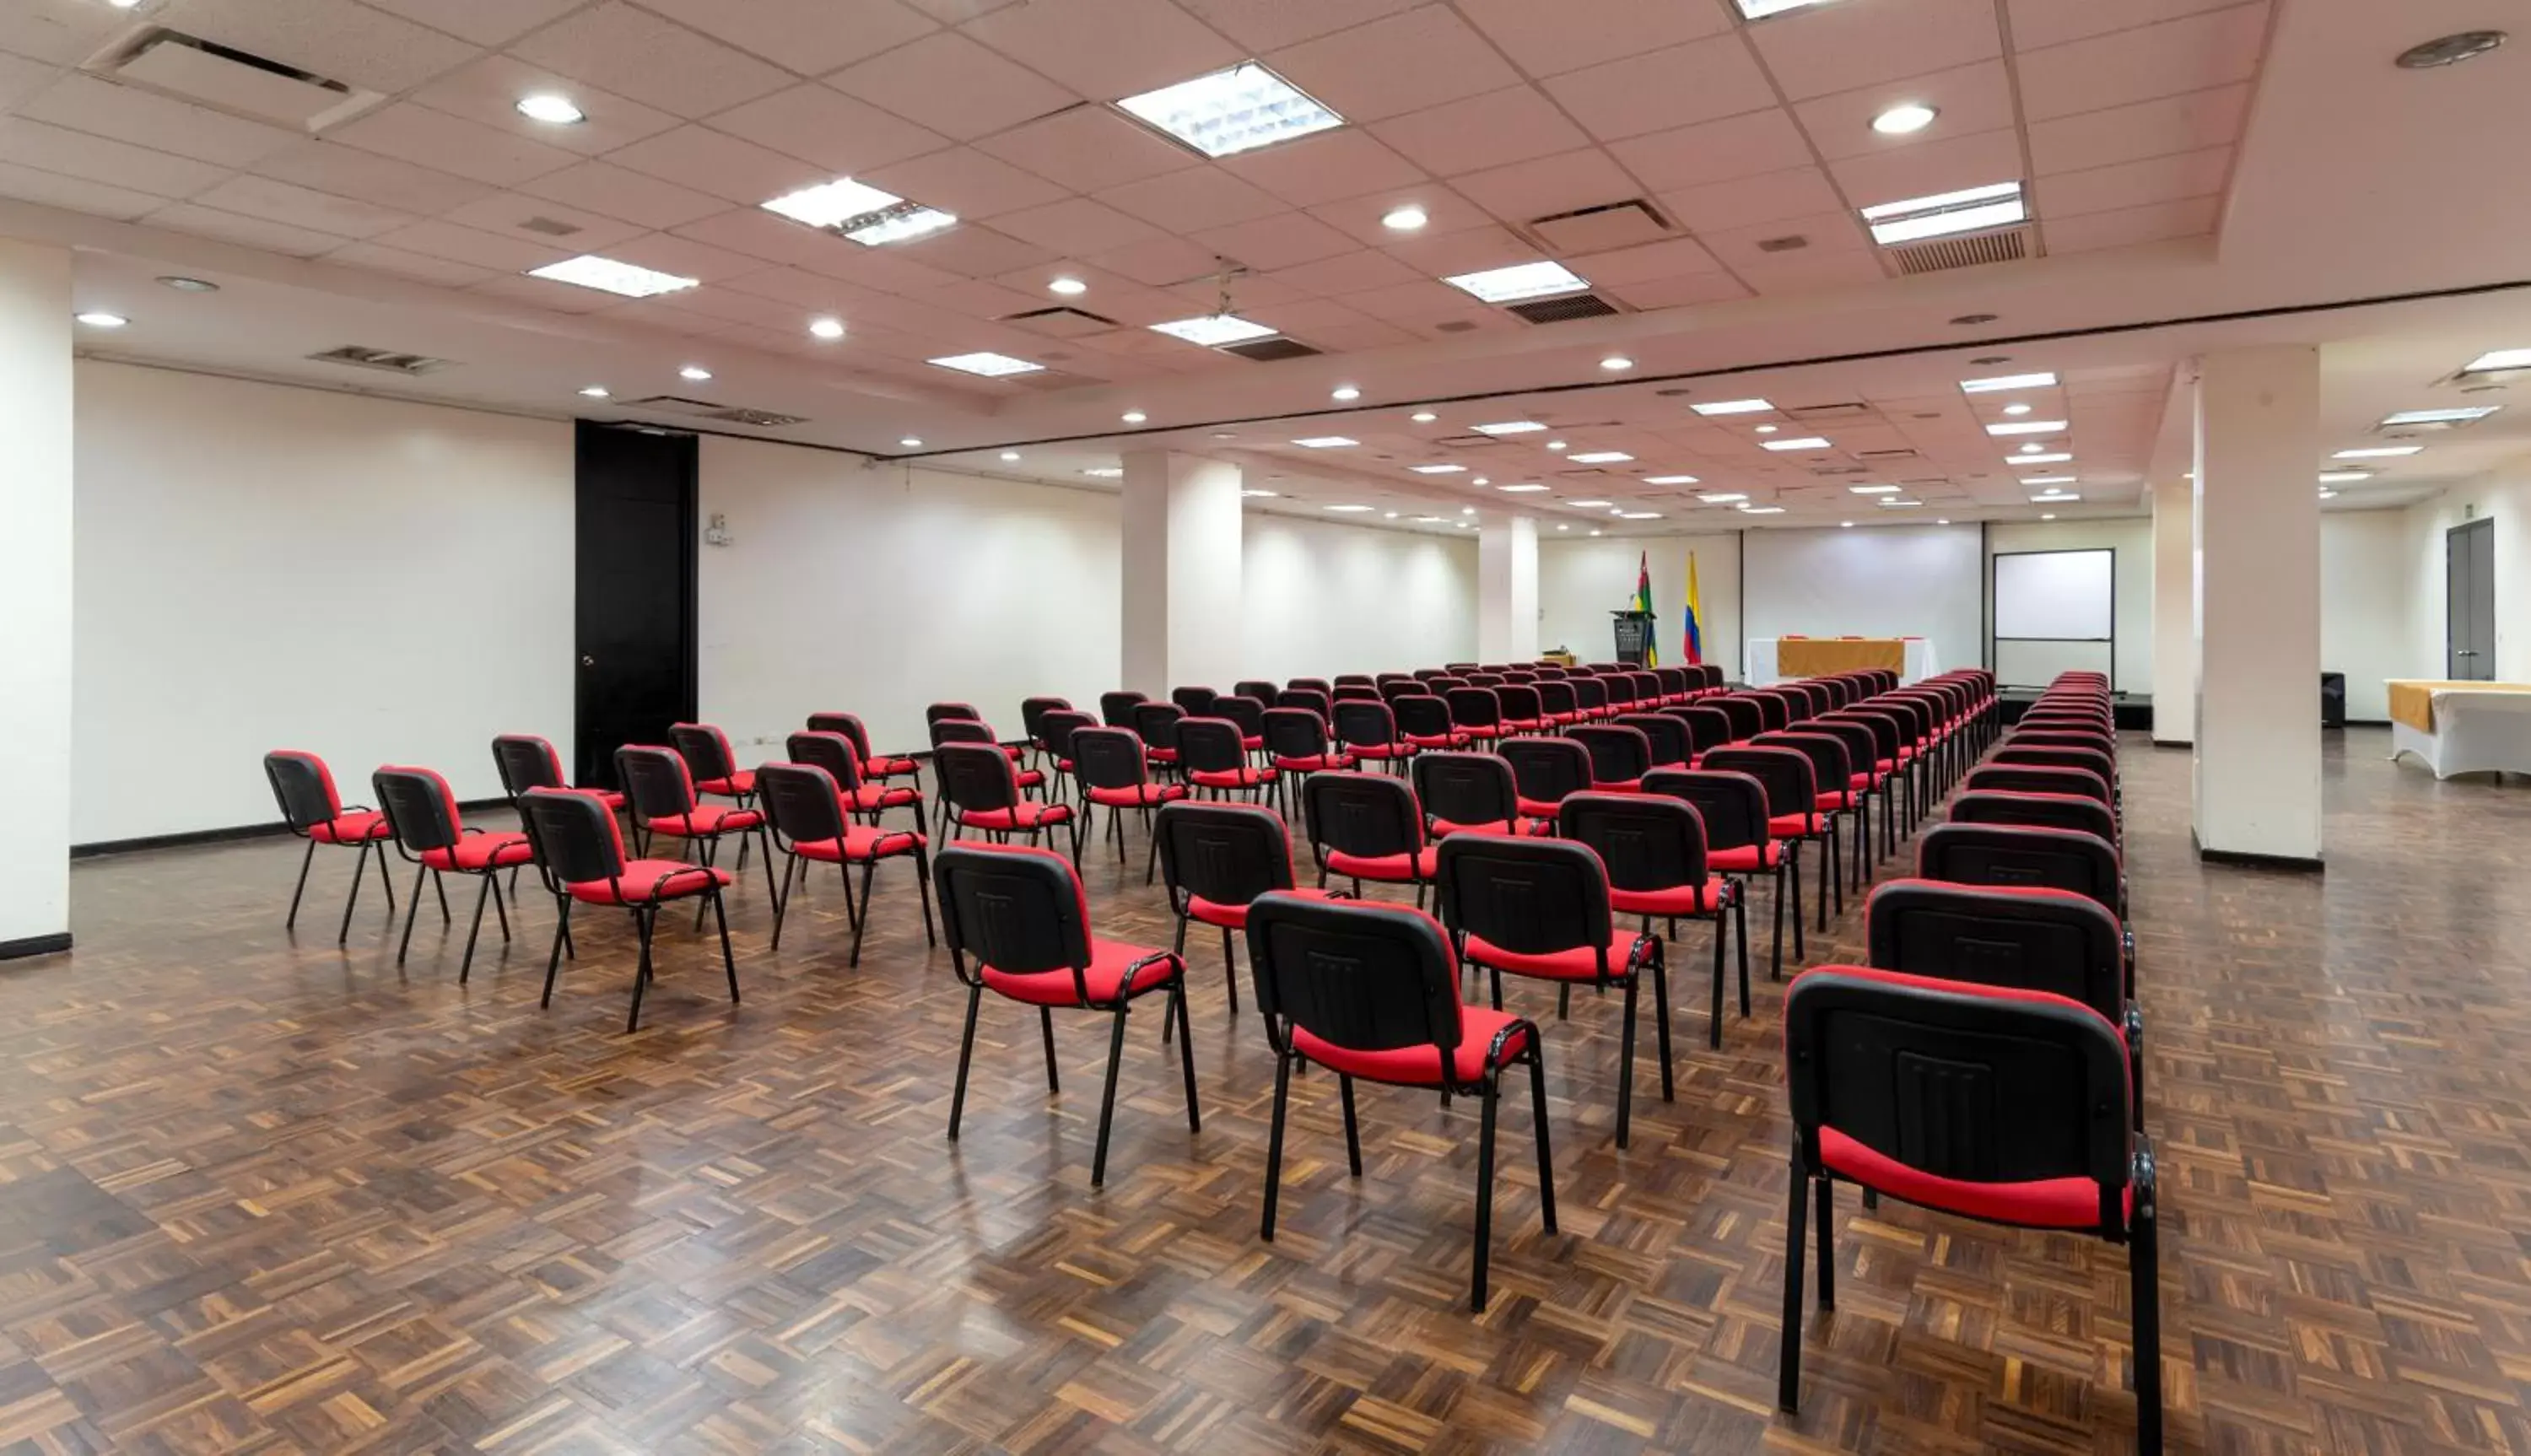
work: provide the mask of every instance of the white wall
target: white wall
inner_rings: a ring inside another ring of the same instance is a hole
[[[2510,682],[2531,681],[2531,457],[2524,457],[2408,509],[2409,635],[2404,670],[2391,675],[2439,679],[2447,672],[2446,532],[2472,519],[2494,519],[2496,585],[2496,679]]]
[[[2413,651],[2414,570],[2409,511],[2398,509],[2324,512],[2321,517],[2322,669],[2345,674],[2347,717],[2359,721],[2388,721],[2387,679],[2442,675],[2440,638],[2432,658],[2418,658]],[[2440,632],[2440,596],[2435,624]]]
[[[1739,619],[1740,569],[1738,532],[1644,539],[1593,538],[1551,532],[1541,536],[1539,553],[1540,647],[1544,650],[1566,646],[1585,662],[1610,660],[1614,651],[1610,613],[1633,603],[1640,561],[1648,551],[1659,636],[1660,663],[1680,665],[1688,556],[1695,555],[1702,601],[1705,661],[1721,666],[1728,678],[1740,677],[1743,635]]]
[[[259,758],[273,748],[309,749],[329,760],[346,802],[369,802],[368,772],[390,760],[437,767],[464,799],[499,795],[488,741],[502,731],[541,732],[570,759],[573,722],[573,445],[570,425],[96,362],[77,365],[73,842],[84,843],[277,821]]]
[[[2144,695],[2154,692],[2152,525],[2148,518],[1995,523],[1987,529],[1988,556],[1984,588],[1988,617],[1992,621],[1993,555],[2009,552],[2101,549],[2114,549],[2114,681],[2117,692]],[[2020,665],[2025,669],[2003,682],[2043,682],[2054,673],[2034,679],[2032,670],[2043,670],[2052,650],[2065,659],[2059,666],[2109,670],[2107,649],[2081,644],[2004,644],[2001,654],[1989,657],[2003,671]]]
[[[6,508],[8,557],[0,578],[0,748],[12,773],[11,805],[0,825],[0,942],[43,942],[69,929],[68,856],[74,725],[68,703],[75,672],[74,616],[74,378],[71,364],[72,258],[68,252],[0,240],[0,432],[10,453],[0,476],[0,508]]]
[[[1747,636],[1756,639],[1778,638],[1789,633],[1820,637],[1846,635],[1917,636],[1930,640],[1940,670],[1980,661],[1984,613],[1983,564],[1978,526],[1859,526],[1850,530],[1760,530],[1747,532],[1745,548]]]
[[[1285,679],[1347,672],[1399,671],[1475,657],[1477,648],[1477,542],[1471,538],[1353,527],[1252,512],[1246,516],[1243,542],[1245,642],[1240,678]],[[1209,685],[1227,691],[1231,681]]]

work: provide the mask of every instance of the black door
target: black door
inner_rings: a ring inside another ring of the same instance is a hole
[[[2447,679],[2457,681],[2490,681],[2495,677],[2494,520],[2485,518],[2448,531],[2447,539]]]
[[[698,441],[691,435],[658,433],[581,420],[577,432],[577,752],[576,783],[614,787],[614,752],[626,743],[665,744],[669,725],[694,718],[697,708],[697,542]]]

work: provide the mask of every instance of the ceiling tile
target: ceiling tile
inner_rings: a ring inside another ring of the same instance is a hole
[[[1353,239],[1305,213],[1293,211],[1197,233],[1193,240],[1217,252],[1259,270],[1278,269],[1358,250]]]
[[[1633,179],[1601,149],[1595,147],[1454,177],[1452,187],[1504,221],[1522,222],[1587,207],[1623,201],[1641,194]]]
[[[2046,222],[2044,230],[2049,253],[2059,254],[2166,241],[2211,234],[2216,228],[2222,198],[2212,195],[2101,212]]]
[[[632,222],[613,219],[523,193],[499,193],[443,214],[445,221],[492,233],[536,247],[565,249],[583,252],[604,252],[611,246],[642,235],[648,229]],[[581,231],[560,235],[526,226],[531,221],[563,223]],[[726,205],[714,202],[714,211]]]
[[[368,242],[355,242],[323,255],[322,261],[391,274],[438,286],[465,287],[496,276],[492,270],[470,264],[414,253]]]
[[[1027,298],[1037,307],[1069,305],[1138,327],[1184,315],[1182,301],[1161,290],[1146,287],[1116,273],[1070,259],[1058,259],[1013,272],[994,281]],[[1075,296],[1051,295],[1045,285],[1056,276],[1070,276],[1088,285],[1088,293]]]
[[[787,304],[805,310],[842,314],[851,324],[853,308],[864,300],[863,291],[852,285],[833,278],[791,267],[776,267],[735,278],[718,292],[733,292]]]
[[[1238,48],[1167,0],[1031,0],[1031,4],[1002,8],[961,27],[961,31],[1092,99],[1110,100],[1174,84],[1231,66],[1246,58]]]
[[[896,0],[643,0],[647,7],[707,35],[741,47],[796,73],[816,76],[860,61],[935,30],[935,22]]]
[[[1420,279],[1345,295],[1341,301],[1345,306],[1384,320],[1399,321],[1454,316],[1467,311],[1473,301],[1466,293],[1434,281]]]
[[[807,227],[759,208],[735,208],[674,229],[675,236],[694,239],[772,262],[830,270],[835,255],[872,252],[829,233]]]
[[[808,314],[796,306],[728,288],[697,288],[661,295],[620,309],[619,316],[647,317],[647,321],[683,329],[703,326],[702,320],[748,323],[759,329],[779,331],[787,340],[804,336]]]
[[[1292,204],[1302,206],[1409,187],[1427,180],[1423,171],[1361,129],[1346,128],[1324,132],[1220,160],[1216,165]]]
[[[1403,239],[1389,244],[1383,250],[1427,278],[1438,278],[1535,260],[1542,255],[1539,249],[1497,225],[1460,230],[1441,236]]]
[[[1863,251],[1805,252],[1765,255],[1734,267],[1741,281],[1763,296],[1778,296],[1878,283],[1886,279],[1879,258]]]
[[[1073,93],[962,33],[943,30],[827,78],[832,85],[948,137],[969,140],[1063,109],[1079,100]]]
[[[2232,161],[2232,147],[2222,146],[2045,177],[2036,186],[2037,214],[2050,222],[2084,214],[2185,199],[2222,192]]]
[[[1860,207],[2019,179],[2024,169],[2020,139],[2011,129],[1957,137],[1831,162],[1828,170],[1847,198]]]
[[[1436,106],[1373,126],[1373,135],[1430,172],[1445,176],[1574,149],[1589,144],[1590,139],[1536,89],[1521,85]]]
[[[1285,210],[1283,205],[1268,195],[1214,165],[1205,165],[1101,191],[1098,199],[1167,231],[1180,234],[1246,221]]]
[[[613,295],[548,280],[513,275],[497,276],[466,289],[469,294],[502,299],[551,310],[570,313],[593,313],[619,307],[624,301]]]
[[[1690,125],[1774,105],[1775,92],[1737,35],[1724,35],[1601,65],[1547,81],[1544,88],[1595,137],[1606,141]]]
[[[2009,77],[2003,61],[1992,60],[1863,87],[1800,102],[1792,109],[1825,158],[1878,155],[1970,134],[2013,128],[2017,123]],[[1939,114],[1935,125],[1911,136],[1891,137],[1873,132],[1870,122],[1882,112],[1902,102],[1934,106]]]
[[[562,244],[531,244],[441,221],[426,220],[381,235],[372,241],[398,250],[472,264],[498,272],[516,273],[573,256],[580,251]]]
[[[1662,194],[1659,199],[1673,219],[1699,233],[1732,230],[1817,213],[1838,210],[1844,205],[1825,175],[1816,167],[1803,167]]]
[[[177,19],[185,29],[233,47],[359,87],[390,94],[401,93],[478,55],[477,46],[378,10],[330,0],[186,0]]]
[[[1386,253],[1374,249],[1363,249],[1331,257],[1278,269],[1269,275],[1277,282],[1303,293],[1324,296],[1335,296],[1396,286],[1424,280],[1427,276]]]
[[[78,65],[104,44],[118,30],[132,24],[131,17],[89,0],[14,0],[0,7],[0,50],[60,66]]]
[[[0,161],[0,196],[129,221],[166,205],[165,197]]]
[[[1445,7],[1434,4],[1277,51],[1266,58],[1269,67],[1349,121],[1363,123],[1397,116],[1518,84],[1520,78],[1481,36]]]
[[[51,83],[57,73],[54,67],[27,58],[0,51],[0,112],[10,111],[36,94]]]
[[[1750,297],[1750,291],[1728,273],[1716,271],[1672,276],[1623,284],[1605,290],[1633,308],[1647,310],[1724,302]]]
[[[176,202],[151,213],[143,220],[149,225],[304,258],[329,252],[343,243],[342,236],[211,208],[189,202]]]
[[[2220,145],[2238,140],[2246,117],[2251,87],[2237,84],[2034,123],[2029,130],[2033,167],[2043,176]]]
[[[2256,4],[2175,20],[2039,50],[2021,52],[2017,61],[2025,112],[2032,122],[2249,81],[2256,70],[2266,31],[2267,5]]]
[[[518,41],[511,51],[531,62],[683,117],[695,118],[718,112],[788,85],[793,79],[779,69],[620,0],[609,0]]]
[[[2242,3],[2238,0],[2123,0],[2109,6],[2090,0],[2007,0],[2015,49],[2026,51]]]
[[[712,117],[711,127],[787,154],[798,156],[837,173],[850,174],[941,149],[949,144],[948,140],[823,84],[812,83],[794,86]]]
[[[253,173],[418,215],[438,215],[491,194],[495,190],[483,184],[429,168],[328,141],[309,140],[273,153],[254,164]]]
[[[1789,13],[1750,28],[1748,35],[1788,98],[1796,101],[1997,57],[2002,53],[1995,0],[1913,0],[1903,5],[1829,5]]]
[[[1729,13],[1715,0],[1556,0],[1551,5],[1534,0],[1458,0],[1458,8],[1525,72],[1534,77],[1544,77],[1723,33],[1732,28]]]
[[[397,102],[334,128],[329,135],[340,143],[497,186],[513,187],[529,179],[572,164],[580,158],[565,150],[411,102]]]
[[[368,5],[485,46],[501,45],[581,6],[586,0],[364,0]]]
[[[1197,165],[1199,157],[1103,106],[1084,104],[1027,123],[977,142],[981,149],[1074,192],[1092,192]]]
[[[1331,352],[1352,353],[1415,342],[1417,335],[1408,329],[1383,320],[1368,319],[1364,323],[1323,327],[1315,334],[1313,341]]]
[[[1610,143],[1607,150],[1645,186],[1659,191],[1686,188],[1803,165],[1812,159],[1811,148],[1790,114],[1779,108],[1770,108],[1694,126],[1655,133]]]
[[[924,238],[888,246],[901,255],[930,267],[972,278],[990,277],[1048,260],[1056,252],[1037,244],[1020,241],[985,226],[962,225]]]
[[[1084,197],[1078,197],[1004,215],[995,221],[998,230],[1060,253],[1088,255],[1161,237],[1159,230],[1102,203]]]
[[[346,238],[366,239],[416,221],[412,215],[260,177],[239,175],[194,196],[197,203],[228,212]]]
[[[680,276],[692,277],[706,284],[763,269],[767,262],[749,254],[676,235],[655,232],[606,249],[609,257]],[[840,246],[855,248],[860,246],[845,243]]]
[[[824,169],[701,126],[688,126],[622,149],[608,158],[617,164],[715,196],[752,205],[831,179]]]
[[[1854,252],[1871,251],[1859,221],[1852,214],[1838,210],[1705,234],[1698,239],[1722,265],[1740,273],[1785,254],[1765,252],[1759,247],[1760,243],[1796,235],[1807,240],[1804,252]]]
[[[1014,314],[1050,307],[1061,307],[1069,301],[1049,298],[1041,293],[1034,294],[1023,293],[998,283],[977,278],[972,278],[927,296],[926,302],[982,318],[1004,319]]]
[[[1212,275],[1218,267],[1210,251],[1178,238],[1152,237],[1117,248],[1102,250],[1088,256],[1089,262],[1145,286],[1154,288]]]
[[[596,155],[679,125],[678,117],[608,93],[507,55],[492,55],[461,68],[417,90],[409,99],[508,133],[584,155]],[[549,91],[566,95],[585,112],[585,122],[560,126],[533,121],[517,111],[516,102],[526,95]]]
[[[229,167],[246,167],[303,138],[287,130],[241,119],[82,74],[70,74],[20,109],[23,115],[77,130]]]
[[[655,230],[673,229],[728,209],[731,202],[603,161],[588,161],[523,184],[522,193]]]
[[[1685,274],[1715,271],[1720,265],[1702,245],[1692,239],[1674,239],[1593,254],[1574,260],[1577,267],[1586,268],[1595,286],[1621,285]]]
[[[1423,4],[1427,0],[1178,0],[1182,7],[1254,54],[1260,55],[1313,37],[1360,25]]]
[[[56,127],[24,118],[0,118],[0,161],[51,171],[101,184],[175,198],[193,196],[230,174],[224,168],[164,152]]]
[[[897,195],[947,210],[966,220],[982,220],[1003,212],[1056,201],[1065,196],[1062,189],[975,148],[959,146],[860,174],[861,179]]]
[[[1434,237],[1464,229],[1492,226],[1494,219],[1485,210],[1442,184],[1429,182],[1377,195],[1309,208],[1311,214],[1364,245],[1382,246],[1410,237]],[[1424,227],[1407,233],[1388,228],[1383,219],[1395,207],[1409,202],[1425,210],[1428,219]]]

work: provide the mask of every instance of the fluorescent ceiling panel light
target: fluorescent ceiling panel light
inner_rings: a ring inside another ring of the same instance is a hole
[[[1701,493],[1698,498],[1707,504],[1734,504],[1746,502],[1748,498],[1745,493],[1730,492]]]
[[[1913,241],[2015,224],[2027,218],[2020,182],[2013,181],[1865,207],[1860,211],[1878,243],[1884,247]]]
[[[1279,330],[1226,312],[1150,325],[1152,329],[1203,347],[1217,347],[1274,336]]]
[[[1781,440],[1761,441],[1762,448],[1775,452],[1820,450],[1832,447],[1827,438],[1813,436]]]
[[[2383,426],[2441,423],[2455,423],[2475,420],[2496,413],[2502,406],[2475,407],[2416,410],[2395,413],[2380,421]]]
[[[1621,512],[1620,519],[1633,521],[1639,520],[1660,519],[1661,513],[1657,512]]]
[[[1120,478],[1124,473],[1121,468],[1086,468],[1080,473],[1086,476],[1097,478]]]
[[[2035,388],[2053,387],[2057,382],[2057,376],[2052,372],[2034,372],[1960,381],[1959,387],[1965,393],[2001,392]]]
[[[1542,483],[1516,483],[1494,487],[1505,493],[1533,493],[1546,491],[1548,487]]]
[[[1784,513],[1784,508],[1775,506],[1743,505],[1739,508],[1742,513],[1750,515],[1768,515],[1780,514]]]
[[[2371,473],[2362,471],[2322,472],[2317,477],[2320,482],[2326,484],[2355,483],[2363,481],[2371,478]]]
[[[1573,506],[1580,508],[1603,508],[1610,505],[1609,501],[1603,499],[1584,499],[1570,502]]]
[[[1689,475],[1669,475],[1644,477],[1646,483],[1657,485],[1682,485],[1698,483],[1699,477]]]
[[[873,247],[926,235],[953,225],[959,220],[955,214],[910,201],[879,212],[841,229],[845,237],[861,245]]]
[[[997,377],[1039,371],[1044,368],[1041,364],[987,351],[931,359],[927,361],[933,365],[987,377]]]
[[[586,254],[529,270],[529,276],[566,283],[630,298],[645,298],[694,287],[699,285],[699,279],[678,276],[591,254]]]
[[[813,227],[831,229],[853,219],[879,212],[904,202],[904,198],[846,177],[793,192],[759,204],[763,208]]]
[[[2474,372],[2508,369],[2531,368],[2531,347],[2494,351],[2480,356],[2465,366],[2464,372]]]
[[[1305,448],[1318,449],[1339,448],[1356,446],[1359,442],[1352,438],[1338,435],[1297,438],[1291,443]]]
[[[1442,475],[1464,473],[1467,468],[1461,465],[1452,464],[1416,465],[1409,468],[1415,473],[1427,475]]]
[[[1276,496],[1277,492],[1256,488],[1245,488],[1240,492],[1244,498],[1268,498]]]
[[[515,104],[515,110],[532,120],[554,125],[573,125],[585,121],[585,113],[566,96],[550,92],[537,92],[522,97]]]
[[[1344,125],[1344,119],[1253,60],[1221,71],[1117,101],[1125,112],[1212,159],[1232,155]]]
[[[1848,486],[1850,493],[1869,495],[1879,495],[1895,494],[1901,489],[1897,484],[1872,483]]]
[[[1924,502],[1914,499],[1892,498],[1885,498],[1879,501],[1879,505],[1884,508],[1907,508],[1920,507]]]
[[[2047,503],[2051,504],[2076,502],[2081,499],[2080,494],[2063,492],[2050,492],[2032,497],[2032,503]]]
[[[1474,431],[1491,436],[1501,436],[1542,431],[1548,427],[1541,422],[1521,420],[1479,424],[1473,426]]]
[[[2026,486],[2037,485],[2054,485],[2076,483],[2077,476],[2070,475],[2026,477],[2020,482]]]
[[[75,321],[86,326],[105,329],[116,329],[124,327],[129,323],[129,319],[123,315],[101,310],[88,310],[75,314]]]
[[[2318,491],[2318,498],[2322,500],[2328,500],[2336,498],[2338,492],[2325,488]]]
[[[1737,0],[1738,9],[1745,19],[1754,21],[1788,12],[1830,2],[1830,0]]]
[[[2344,460],[2353,459],[2388,458],[2410,456],[2421,452],[2424,447],[2415,445],[2355,448],[2334,452],[2332,458]]]
[[[681,378],[694,382],[703,382],[711,380],[714,376],[709,369],[700,365],[689,364],[681,367],[679,373]]]
[[[610,398],[610,391],[604,386],[593,385],[582,388],[579,392],[582,396],[596,399]]]
[[[1571,462],[1585,464],[1608,464],[1630,462],[1635,458],[1630,454],[1619,451],[1608,450],[1578,453],[1567,456]]]
[[[1335,513],[1366,513],[1374,509],[1372,506],[1357,504],[1338,504],[1322,507],[1324,511]]]
[[[1987,424],[1986,429],[1989,434],[1995,436],[2011,436],[2045,434],[2059,432],[2066,428],[2066,420],[2012,420]]]
[[[2007,457],[2006,463],[2015,467],[2042,464],[2056,464],[2070,462],[2073,458],[2069,452],[2044,452]]]
[[[1442,281],[1489,303],[1505,303],[1585,290],[1591,287],[1587,280],[1549,259],[1446,277]]]
[[[1769,401],[1755,398],[1691,405],[1691,410],[1702,416],[1723,416],[1770,411],[1774,408]]]
[[[1420,516],[1412,518],[1416,524],[1448,524],[1448,518],[1434,516]]]

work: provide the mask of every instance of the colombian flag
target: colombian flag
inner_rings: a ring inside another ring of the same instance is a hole
[[[1691,550],[1687,567],[1687,588],[1684,634],[1684,653],[1686,664],[1702,664],[1702,642],[1701,597],[1695,554]]]
[[[1636,607],[1649,617],[1654,608],[1654,598],[1649,574],[1648,551],[1639,557],[1639,575]],[[1647,631],[1644,647],[1645,657],[1643,665],[1648,668],[1658,665],[1657,636]]]

